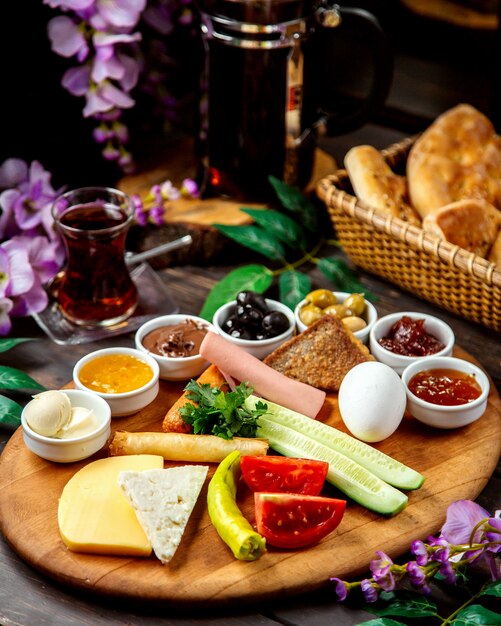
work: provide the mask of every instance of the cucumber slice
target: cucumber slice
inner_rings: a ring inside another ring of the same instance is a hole
[[[257,436],[268,439],[271,448],[280,453],[287,456],[298,457],[321,460],[330,463],[326,480],[335,486],[352,499],[368,509],[384,515],[393,515],[405,508],[408,500],[407,496],[382,480],[351,459],[305,435],[265,417],[260,416]]]
[[[389,484],[401,489],[411,490],[418,489],[423,483],[425,479],[421,474],[369,445],[335,428],[307,417],[301,414],[266,400],[268,410],[265,416],[276,423],[283,425],[301,433],[346,456],[358,463]],[[252,409],[260,399],[254,396],[249,396],[245,402]]]

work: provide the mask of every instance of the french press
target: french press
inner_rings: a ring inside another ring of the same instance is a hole
[[[205,57],[200,103],[199,145],[202,168],[202,191],[205,195],[218,194],[257,200],[269,197],[270,186],[267,178],[271,175],[300,188],[306,185],[311,176],[316,141],[319,136],[344,133],[362,125],[385,99],[390,85],[392,70],[392,56],[384,34],[376,18],[365,10],[341,7],[324,0],[200,0],[199,9]],[[371,89],[352,106],[340,113],[336,103],[325,103],[324,88],[332,78],[325,74],[326,59],[333,65],[329,54],[329,39],[343,28],[351,29],[352,50],[334,63],[350,64],[350,55],[357,55],[357,45],[361,40],[370,41],[373,65]]]

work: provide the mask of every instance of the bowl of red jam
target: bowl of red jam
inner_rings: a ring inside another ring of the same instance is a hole
[[[407,367],[402,374],[402,380],[406,389],[407,401],[407,408],[413,417],[430,426],[443,429],[450,429],[465,426],[480,418],[486,410],[490,386],[488,378],[481,368],[465,360],[453,357],[432,357],[421,358]]]
[[[437,317],[418,312],[399,312],[387,315],[377,320],[370,332],[369,340],[371,353],[379,361],[391,367],[400,375],[407,366],[419,359],[430,356],[451,356],[455,341],[454,333],[448,325]]]

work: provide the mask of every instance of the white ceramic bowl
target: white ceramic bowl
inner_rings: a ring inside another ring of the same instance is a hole
[[[232,337],[222,329],[222,325],[231,314],[237,305],[234,300],[220,307],[213,316],[213,323],[216,328],[218,333],[227,340],[242,348],[259,359],[263,359],[286,341],[293,336],[295,328],[295,320],[293,312],[285,305],[278,301],[270,299],[265,299],[268,308],[272,311],[278,311],[286,315],[289,321],[289,328],[284,332],[274,337],[260,340],[249,340]]]
[[[409,365],[402,374],[402,381],[405,387],[407,396],[407,408],[414,417],[427,425],[442,429],[449,429],[461,427],[473,422],[482,416],[486,409],[490,386],[487,376],[480,368],[469,362],[458,358],[429,356],[422,358]],[[420,399],[409,390],[408,385],[413,376],[424,370],[432,370],[437,368],[456,370],[474,376],[482,391],[480,396],[467,404],[452,406],[437,405]]]
[[[370,332],[379,317],[376,309],[373,304],[366,299],[366,310],[364,318],[367,323],[367,326],[360,330],[354,332],[354,335],[366,345],[368,342]],[[294,312],[297,327],[299,332],[303,332],[308,326],[302,322],[299,316],[300,311],[307,303],[306,299],[304,299],[296,305]],[[338,303],[342,303],[352,294],[345,292],[339,292],[335,291],[333,292],[336,297]]]
[[[209,330],[217,332],[214,326],[210,323],[202,318],[193,315],[183,314],[173,314],[157,317],[143,324],[137,331],[135,337],[135,344],[137,349],[150,356],[158,363],[160,379],[175,381],[187,380],[192,378],[196,378],[205,370],[209,363],[198,354],[186,357],[168,357],[159,355],[147,350],[143,344],[143,340],[147,334],[156,329],[165,326],[173,326],[182,323],[187,319],[193,320],[198,324],[204,325]]]
[[[407,316],[414,320],[419,319],[425,319],[424,327],[426,332],[433,336],[444,344],[444,348],[432,356],[448,356],[452,355],[455,339],[452,329],[444,322],[438,318],[430,315],[418,312],[397,312],[383,317],[376,321],[369,334],[369,345],[371,353],[377,360],[391,366],[400,376],[408,365],[424,357],[418,356],[407,356],[394,353],[380,345],[378,340],[388,335],[391,328],[395,323],[403,317]]]
[[[139,411],[152,402],[157,396],[159,389],[159,367],[157,362],[149,355],[133,348],[119,347],[113,347],[92,352],[80,359],[75,365],[73,371],[73,380],[77,388],[85,390],[98,395],[102,398],[109,404],[112,416],[117,417],[129,415]],[[126,354],[140,359],[144,362],[152,369],[153,375],[150,381],[141,387],[131,391],[120,393],[104,393],[91,390],[80,381],[79,375],[81,370],[84,365],[96,358],[112,354]]]
[[[26,445],[33,453],[49,461],[64,463],[75,462],[90,457],[102,448],[106,443],[110,435],[111,412],[108,403],[93,392],[70,389],[63,389],[64,393],[70,398],[71,405],[91,409],[99,422],[98,427],[92,432],[82,436],[64,439],[59,439],[41,435],[33,431],[27,423],[24,409],[21,417],[23,438]]]

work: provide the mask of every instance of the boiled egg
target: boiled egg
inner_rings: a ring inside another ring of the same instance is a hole
[[[371,361],[358,364],[348,372],[341,383],[338,396],[338,405],[342,420],[352,435],[365,442],[376,442],[381,441],[393,434],[400,424],[406,408],[406,394],[404,385],[396,372],[388,366],[380,362]]]

